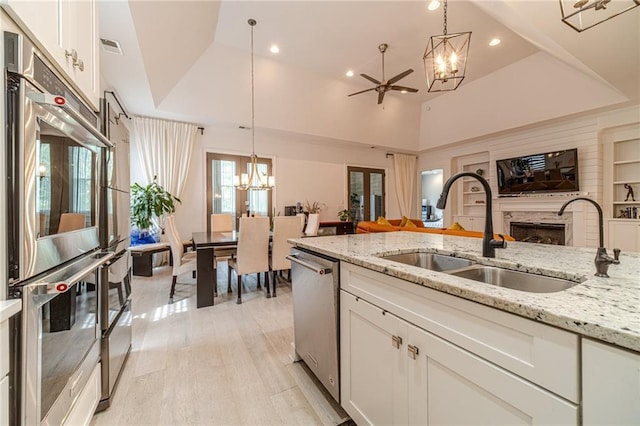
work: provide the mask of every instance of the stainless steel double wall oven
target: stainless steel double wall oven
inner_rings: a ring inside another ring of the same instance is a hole
[[[101,333],[99,301],[101,268],[106,268],[115,254],[100,250],[98,226],[102,208],[100,183],[104,172],[104,157],[111,144],[98,130],[99,118],[55,72],[48,62],[20,32],[4,31],[5,71],[5,108],[7,188],[6,203],[7,209],[8,295],[13,298],[23,298],[23,314],[12,322],[11,420],[15,424],[59,424],[63,423],[99,362]]]

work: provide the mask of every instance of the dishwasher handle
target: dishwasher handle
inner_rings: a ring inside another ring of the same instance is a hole
[[[332,273],[332,268],[326,268],[322,266],[319,267],[310,263],[305,262],[298,258],[295,254],[291,254],[286,257],[290,261],[300,265],[321,275],[327,275]]]

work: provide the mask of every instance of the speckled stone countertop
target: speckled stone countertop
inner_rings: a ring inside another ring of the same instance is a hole
[[[293,239],[289,241],[300,247],[395,277],[580,334],[640,352],[640,253],[621,253],[619,265],[610,265],[608,273],[610,278],[594,277],[596,248],[583,248],[512,242],[504,249],[496,249],[496,258],[482,258],[482,240],[478,238],[468,238],[409,232],[378,233]],[[482,264],[583,282],[569,289],[554,293],[529,293],[496,286],[382,259],[378,256],[418,251],[451,255],[472,260]]]

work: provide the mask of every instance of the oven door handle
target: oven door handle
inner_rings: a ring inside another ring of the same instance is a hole
[[[61,96],[33,91],[28,91],[27,95],[31,100],[39,105],[49,113],[68,124],[71,120],[81,125],[95,139],[106,147],[114,147],[114,144],[103,135],[87,120],[68,105],[65,98]]]
[[[109,262],[116,254],[110,251],[94,261],[68,277],[62,277],[62,279],[57,279],[52,282],[46,281],[50,276],[38,281],[24,285],[22,288],[32,290],[38,287],[37,295],[49,294],[57,294],[66,292],[70,288],[77,282],[81,280],[85,276],[92,271],[101,267]]]
[[[291,261],[304,267],[320,275],[327,275],[332,273],[332,268],[318,267],[314,265],[301,260],[294,254],[286,256],[286,259]]]

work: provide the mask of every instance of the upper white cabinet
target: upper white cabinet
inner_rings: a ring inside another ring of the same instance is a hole
[[[640,425],[640,354],[611,346],[587,339],[583,339],[582,348],[582,353],[583,410],[583,425]]]
[[[100,93],[98,76],[99,70],[99,44],[97,10],[96,0],[39,0],[35,1],[17,0],[1,0],[6,10],[36,44],[40,47],[59,70],[64,73],[71,84],[81,94],[94,110],[98,110]]]
[[[605,184],[603,209],[608,220],[608,246],[612,248],[619,248],[624,251],[640,252],[640,126],[634,125],[612,130],[605,134],[604,157]]]

